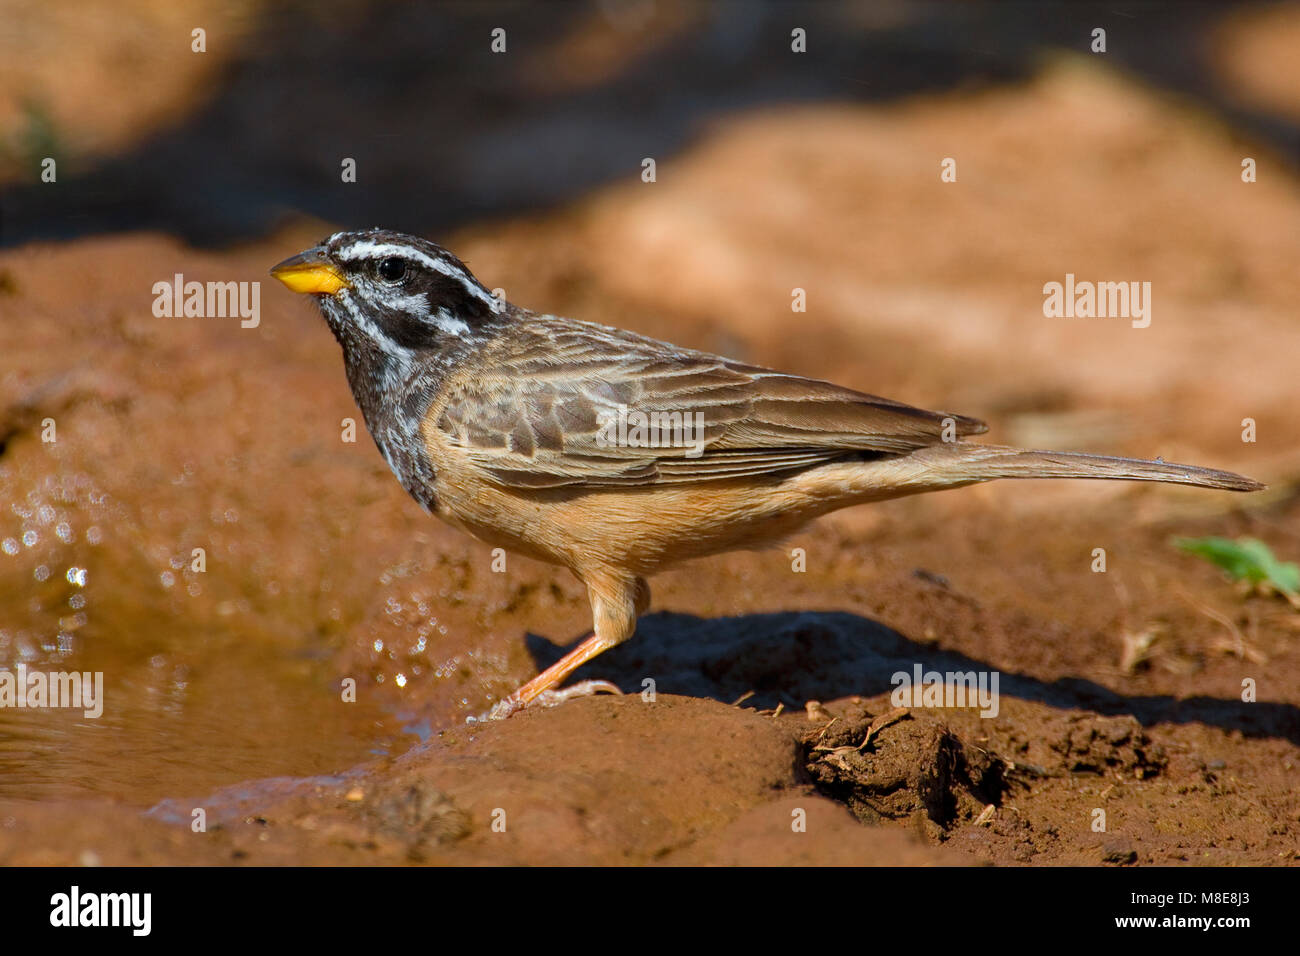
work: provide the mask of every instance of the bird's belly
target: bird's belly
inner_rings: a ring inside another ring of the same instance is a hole
[[[439,487],[438,514],[487,543],[575,569],[614,566],[645,577],[678,562],[732,550],[756,549],[775,544],[816,517],[848,502],[839,494],[818,494],[816,484],[789,478],[751,479],[613,489],[523,491],[504,489],[485,482],[449,483],[444,478]]]

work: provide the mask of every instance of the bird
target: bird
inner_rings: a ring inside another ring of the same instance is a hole
[[[452,251],[418,236],[376,228],[340,232],[272,267],[271,275],[293,291],[312,296],[341,348],[350,389],[379,450],[406,491],[427,511],[490,545],[568,568],[587,589],[594,629],[580,644],[492,707],[485,717],[502,719],[522,709],[620,688],[600,679],[559,687],[576,668],[629,639],[650,603],[648,577],[680,562],[735,550],[756,550],[782,541],[819,516],[849,506],[1000,479],[1092,478],[1166,482],[1244,492],[1260,490],[1263,484],[1232,472],[1168,462],[1009,447],[970,441],[988,428],[980,419],[915,407],[817,379],[786,373],[594,323],[530,311],[490,291]]]

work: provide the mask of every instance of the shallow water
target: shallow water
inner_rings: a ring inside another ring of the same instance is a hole
[[[0,707],[0,797],[47,799],[109,795],[133,804],[150,805],[167,796],[197,795],[229,783],[272,775],[313,774],[343,769],[372,756],[406,748],[418,735],[403,731],[400,719],[373,704],[344,702],[331,644],[314,621],[304,620],[296,630],[268,629],[253,602],[202,602],[203,576],[162,561],[162,571],[126,544],[141,528],[89,484],[72,479],[57,487],[38,484],[10,508],[0,534],[0,671],[99,673],[103,682],[102,715],[88,718],[82,707],[41,709]]]
[[[106,681],[103,716],[88,719],[80,709],[0,709],[0,797],[44,799],[107,795],[145,806],[167,796],[198,795],[237,781],[286,773],[306,775],[345,767],[418,739],[402,731],[398,719],[363,704],[343,704],[320,666],[311,662],[274,660],[252,648],[181,665],[160,654],[142,666],[123,660],[96,659]],[[77,666],[73,654],[57,664],[63,671]]]

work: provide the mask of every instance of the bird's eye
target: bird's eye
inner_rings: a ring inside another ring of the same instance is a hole
[[[401,280],[406,273],[406,261],[399,257],[387,257],[380,260],[377,266],[377,273],[380,278],[389,282],[396,282]]]

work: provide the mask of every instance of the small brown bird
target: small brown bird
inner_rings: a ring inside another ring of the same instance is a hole
[[[313,294],[343,351],[348,381],[372,436],[401,483],[423,507],[483,541],[569,568],[588,588],[595,632],[567,655],[496,705],[491,716],[507,716],[527,704],[617,688],[604,681],[587,681],[563,691],[555,689],[577,667],[631,637],[650,599],[647,577],[679,561],[776,542],[820,515],[852,505],[1002,478],[1100,478],[1160,481],[1239,491],[1260,490],[1260,482],[1229,472],[1171,463],[985,445],[963,440],[987,429],[978,419],[924,410],[831,384],[695,351],[609,327],[532,312],[494,297],[451,252],[419,237],[376,229],[339,233],[274,267],[270,273],[294,291]]]

